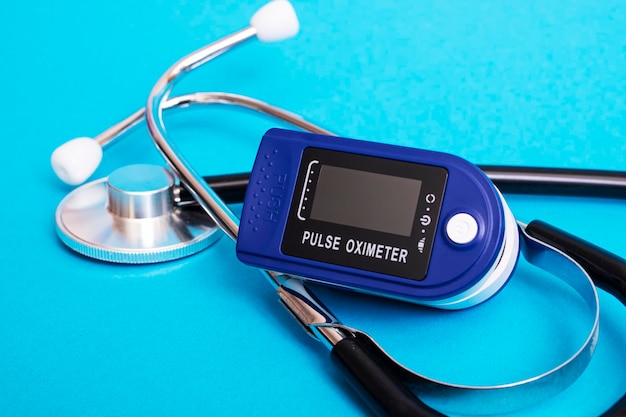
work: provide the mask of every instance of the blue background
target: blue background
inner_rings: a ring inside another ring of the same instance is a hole
[[[327,351],[301,331],[257,272],[236,262],[233,243],[225,238],[210,249],[190,258],[159,265],[134,267],[95,262],[70,252],[55,236],[54,209],[70,188],[56,180],[48,164],[51,150],[74,136],[94,135],[142,106],[154,81],[179,57],[243,26],[262,1],[205,2],[181,0],[93,1],[23,1],[6,3],[0,18],[2,174],[7,187],[0,210],[2,237],[0,284],[0,414],[13,416],[260,415],[359,415],[369,412],[330,363]],[[406,1],[384,2],[320,1],[294,1],[303,26],[299,37],[277,44],[251,43],[219,59],[185,79],[176,93],[195,91],[230,91],[250,95],[289,109],[345,136],[451,152],[476,163],[624,169],[626,154],[626,3],[617,0],[464,2]],[[322,290],[325,299],[341,320],[371,333],[401,361],[426,374],[460,383],[492,383],[533,375],[563,360],[585,337],[584,313],[559,285],[522,268],[507,287],[490,302],[464,312],[441,312],[369,297]],[[216,174],[249,170],[258,139],[274,122],[222,110],[204,109],[168,117],[169,127],[179,147],[202,174]],[[596,354],[581,379],[560,395],[515,416],[587,416],[600,414],[626,390],[623,354],[626,344],[625,310],[614,300],[601,292],[601,334]],[[615,200],[510,195],[509,202],[518,220],[543,219],[622,255],[626,255],[624,202]],[[143,127],[107,151],[95,179],[129,163],[161,163]]]

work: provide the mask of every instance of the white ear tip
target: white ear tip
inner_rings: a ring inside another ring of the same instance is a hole
[[[280,41],[295,36],[299,30],[299,24],[298,19],[292,5],[286,0],[273,0],[257,11],[251,19],[250,23],[257,31],[257,36],[261,41],[268,42]]]
[[[54,171],[59,178],[66,183],[72,185],[77,185],[83,182],[89,178],[97,168],[102,158],[102,148],[99,143],[93,139],[86,137],[81,137],[69,141],[60,146],[52,153],[51,160],[51,164]]]

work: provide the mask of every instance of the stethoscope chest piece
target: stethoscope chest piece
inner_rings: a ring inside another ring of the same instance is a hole
[[[213,244],[222,234],[208,216],[202,210],[177,207],[174,202],[174,176],[163,167],[152,165],[132,165],[116,170],[109,177],[91,182],[75,190],[62,200],[56,211],[57,233],[61,240],[70,248],[86,256],[114,263],[154,263],[178,259],[198,252]]]

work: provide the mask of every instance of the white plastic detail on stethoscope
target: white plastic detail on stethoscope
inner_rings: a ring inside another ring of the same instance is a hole
[[[70,185],[77,185],[83,183],[95,172],[101,161],[103,153],[102,148],[96,140],[88,137],[79,137],[67,142],[55,149],[51,157],[51,164],[54,171],[59,178],[64,182]]]
[[[250,20],[250,25],[256,29],[258,39],[264,42],[273,42],[280,41],[295,36],[299,30],[299,22],[293,6],[287,0],[275,0],[268,3],[256,12]]]
[[[98,140],[82,137],[71,140],[58,147],[53,153],[51,160],[52,167],[57,176],[64,182],[70,185],[78,185],[84,182],[95,172],[99,165],[102,157],[102,147],[107,145],[110,140],[102,141],[104,133],[108,133],[105,137],[111,136],[111,132],[107,131],[97,136]],[[299,30],[299,22],[295,10],[288,0],[273,0],[262,7],[251,17],[250,24],[255,30],[255,37],[264,42],[277,42],[295,36]],[[121,131],[135,124],[145,116],[143,108],[116,126],[112,126],[111,131]]]

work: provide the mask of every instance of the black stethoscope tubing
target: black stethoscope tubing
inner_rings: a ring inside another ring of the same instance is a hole
[[[370,406],[383,415],[432,417],[445,415],[427,406],[407,386],[419,387],[420,383],[393,362],[369,339],[354,337],[334,347],[330,355],[346,369],[357,369],[360,374],[351,376],[363,397],[369,400]],[[615,198],[626,199],[626,173],[617,171],[520,167],[482,165],[481,168],[503,193]],[[544,222],[535,220],[526,225],[526,233],[560,250],[574,259],[587,271],[596,286],[606,291],[617,299],[626,307],[626,260],[602,248]],[[241,173],[207,177],[203,178],[228,205],[243,202],[250,173]],[[626,417],[626,394],[608,410],[600,417]],[[185,188],[180,186],[178,195],[179,205],[191,205],[194,201]]]
[[[237,220],[224,204],[242,201],[247,181],[247,175],[231,177],[220,186],[212,178],[208,181],[214,188],[208,187],[179,156],[167,139],[167,134],[162,122],[162,109],[187,105],[184,101],[167,106],[169,94],[178,78],[235,46],[256,36],[265,40],[276,40],[291,36],[293,29],[297,30],[297,19],[294,27],[293,21],[276,39],[274,31],[276,24],[262,25],[264,36],[254,24],[202,48],[178,61],[158,80],[150,94],[145,111],[141,110],[120,124],[125,128],[121,132],[115,127],[103,133],[97,142],[102,146],[135,124],[145,115],[149,131],[155,144],[182,182],[190,185],[191,193],[212,216],[226,234],[236,240],[238,228]],[[357,331],[354,337],[345,337],[332,347],[331,355],[354,378],[364,395],[378,412],[390,415],[439,416],[444,415],[427,406],[408,388],[407,384],[420,386],[419,376],[410,374],[387,356],[377,344]],[[614,197],[618,195],[626,196],[626,175],[607,171],[590,171],[492,167],[483,167],[500,189],[506,193],[516,192],[545,194],[586,195]],[[606,290],[626,304],[626,261],[608,252],[542,222],[533,221],[524,228],[526,233],[569,255],[583,265],[597,286]],[[240,103],[236,100],[222,100],[214,95],[209,103],[238,104],[273,115],[270,110],[247,99]],[[626,416],[626,395],[603,416]],[[179,187],[176,197],[180,206],[191,201],[185,195],[184,187]],[[277,285],[282,292],[290,291],[289,287]],[[282,12],[279,20],[292,16]],[[266,37],[270,31],[273,36]],[[306,299],[315,302],[311,297]]]
[[[501,192],[505,194],[525,194],[555,196],[586,197],[626,199],[626,172],[605,170],[503,166],[495,165],[478,165],[487,175]],[[237,173],[204,177],[205,181],[217,192],[225,203],[242,203],[249,178],[249,173]],[[190,193],[182,185],[177,191],[178,205],[196,204]]]
[[[406,415],[439,416],[444,415],[424,404],[406,385],[411,385],[419,392],[420,381],[392,361],[380,348],[368,338],[356,333],[356,337],[344,339],[331,350],[331,355],[347,372],[373,408],[386,415],[401,415],[400,410],[407,411]],[[538,168],[482,165],[481,167],[499,189],[505,193],[573,196],[584,197],[626,198],[626,173],[615,171],[551,168]],[[595,285],[607,291],[626,304],[626,261],[604,250],[542,222],[533,221],[525,229],[528,234],[562,251],[579,262],[591,276]],[[195,104],[234,104],[284,119],[300,127],[319,129],[296,116],[251,99],[224,93],[198,93],[170,99],[166,108],[186,107]],[[206,181],[224,204],[242,203],[249,178],[248,173],[205,177]],[[145,111],[141,110],[111,129],[111,139],[118,137],[141,120]],[[192,206],[198,204],[182,184],[174,189],[174,198],[179,206]],[[626,416],[626,394],[602,416]]]

